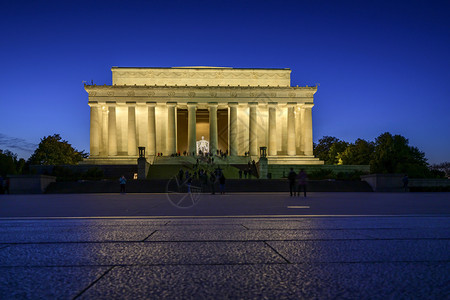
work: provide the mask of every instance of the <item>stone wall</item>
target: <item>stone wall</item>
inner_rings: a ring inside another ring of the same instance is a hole
[[[414,178],[409,180],[409,187],[450,187],[450,179],[429,178],[420,178],[418,179]]]
[[[50,183],[56,182],[56,177],[52,176],[42,175],[9,175],[10,181],[10,194],[39,194],[45,192]]]
[[[448,179],[419,178],[410,178],[408,182],[408,188],[405,190],[403,187],[403,180],[404,174],[371,174],[362,176],[361,175],[361,179],[369,184],[375,192],[404,192],[409,191],[409,188],[429,188],[446,187],[450,187],[450,180]]]
[[[268,169],[268,173],[271,173],[272,178],[285,178],[289,172],[291,167],[297,172],[302,169],[308,174],[322,170],[330,170],[333,174],[344,173],[351,173],[355,172],[370,173],[370,165],[297,165],[270,165],[269,163]]]

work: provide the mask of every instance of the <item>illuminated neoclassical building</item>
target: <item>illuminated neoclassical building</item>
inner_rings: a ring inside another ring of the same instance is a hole
[[[312,115],[315,93],[318,87],[292,87],[290,81],[291,69],[252,69],[204,67],[142,68],[112,67],[112,85],[84,85],[89,95],[90,115],[90,163],[105,164],[135,164],[138,156],[138,147],[145,147],[147,160],[151,163],[158,163],[157,153],[167,156],[177,153],[198,153],[199,145],[213,154],[220,150],[229,154],[228,161],[237,161],[247,153],[254,159],[258,159],[260,147],[267,147],[268,160],[269,164],[324,164],[313,156]]]

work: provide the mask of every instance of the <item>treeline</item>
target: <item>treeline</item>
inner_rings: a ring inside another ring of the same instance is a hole
[[[424,152],[420,151],[417,147],[410,146],[408,139],[400,135],[396,135],[386,132],[377,137],[374,141],[369,141],[362,139],[358,139],[352,144],[334,137],[326,136],[320,139],[318,143],[314,145],[314,155],[322,160],[328,165],[370,165],[371,173],[397,173],[408,174],[409,177],[420,178],[430,177],[431,178],[443,178],[449,175],[447,170],[442,167],[450,163],[446,163],[430,166],[427,162]]]
[[[363,139],[357,139],[353,144],[334,137],[326,136],[320,139],[318,143],[314,145],[314,155],[324,161],[328,165],[370,165],[371,173],[398,173],[407,174],[412,178],[441,178],[450,176],[450,161],[430,166],[427,162],[425,154],[416,147],[410,146],[408,139],[400,135],[396,135],[386,132],[377,137],[374,141],[367,141]],[[37,148],[27,161],[18,158],[16,154],[8,150],[0,150],[0,176],[5,176],[9,174],[28,174],[30,170],[29,165],[73,165],[88,157],[88,153],[74,149],[71,145],[58,134],[42,138]]]
[[[74,165],[81,161],[89,155],[83,151],[79,151],[75,149],[65,139],[64,141],[58,133],[53,135],[42,138],[37,148],[27,161],[22,158],[18,159],[17,154],[14,153],[8,150],[0,150],[0,176],[5,177],[6,175],[25,174],[30,173],[30,165]]]

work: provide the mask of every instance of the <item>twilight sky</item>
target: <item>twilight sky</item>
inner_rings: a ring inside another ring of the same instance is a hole
[[[405,136],[412,145],[425,152],[431,164],[450,160],[450,2],[446,1],[260,1],[133,1],[33,1],[1,0],[0,5],[0,61],[0,149],[8,149],[27,159],[43,136],[59,133],[77,149],[89,151],[89,116],[88,96],[83,87],[83,80],[100,84],[111,84],[111,66],[135,67],[210,66],[246,68],[292,68],[291,85],[313,85],[320,83],[313,110],[313,133],[315,142],[326,134],[351,142],[358,138],[370,140],[387,131]]]

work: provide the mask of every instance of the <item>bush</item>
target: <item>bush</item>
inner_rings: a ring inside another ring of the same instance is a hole
[[[83,179],[88,180],[99,180],[103,179],[104,175],[103,170],[97,167],[92,167],[94,168],[91,168],[83,174]]]
[[[74,172],[70,169],[66,167],[60,166],[54,166],[53,170],[51,175],[57,177],[57,181],[77,181],[81,176],[82,175],[78,172]]]
[[[53,170],[51,175],[57,177],[57,181],[67,181],[90,180],[99,180],[103,179],[103,170],[97,167],[94,167],[89,169],[85,172],[84,173],[75,171],[67,167],[59,166],[54,166]]]
[[[316,170],[314,171],[309,174],[308,175],[308,179],[315,180],[332,179],[336,179],[336,176],[333,171],[329,169],[322,168],[318,170]]]
[[[353,181],[360,181],[362,175],[367,175],[367,173],[366,172],[358,171],[355,171],[351,172],[340,172],[336,175],[336,179],[340,180]]]

